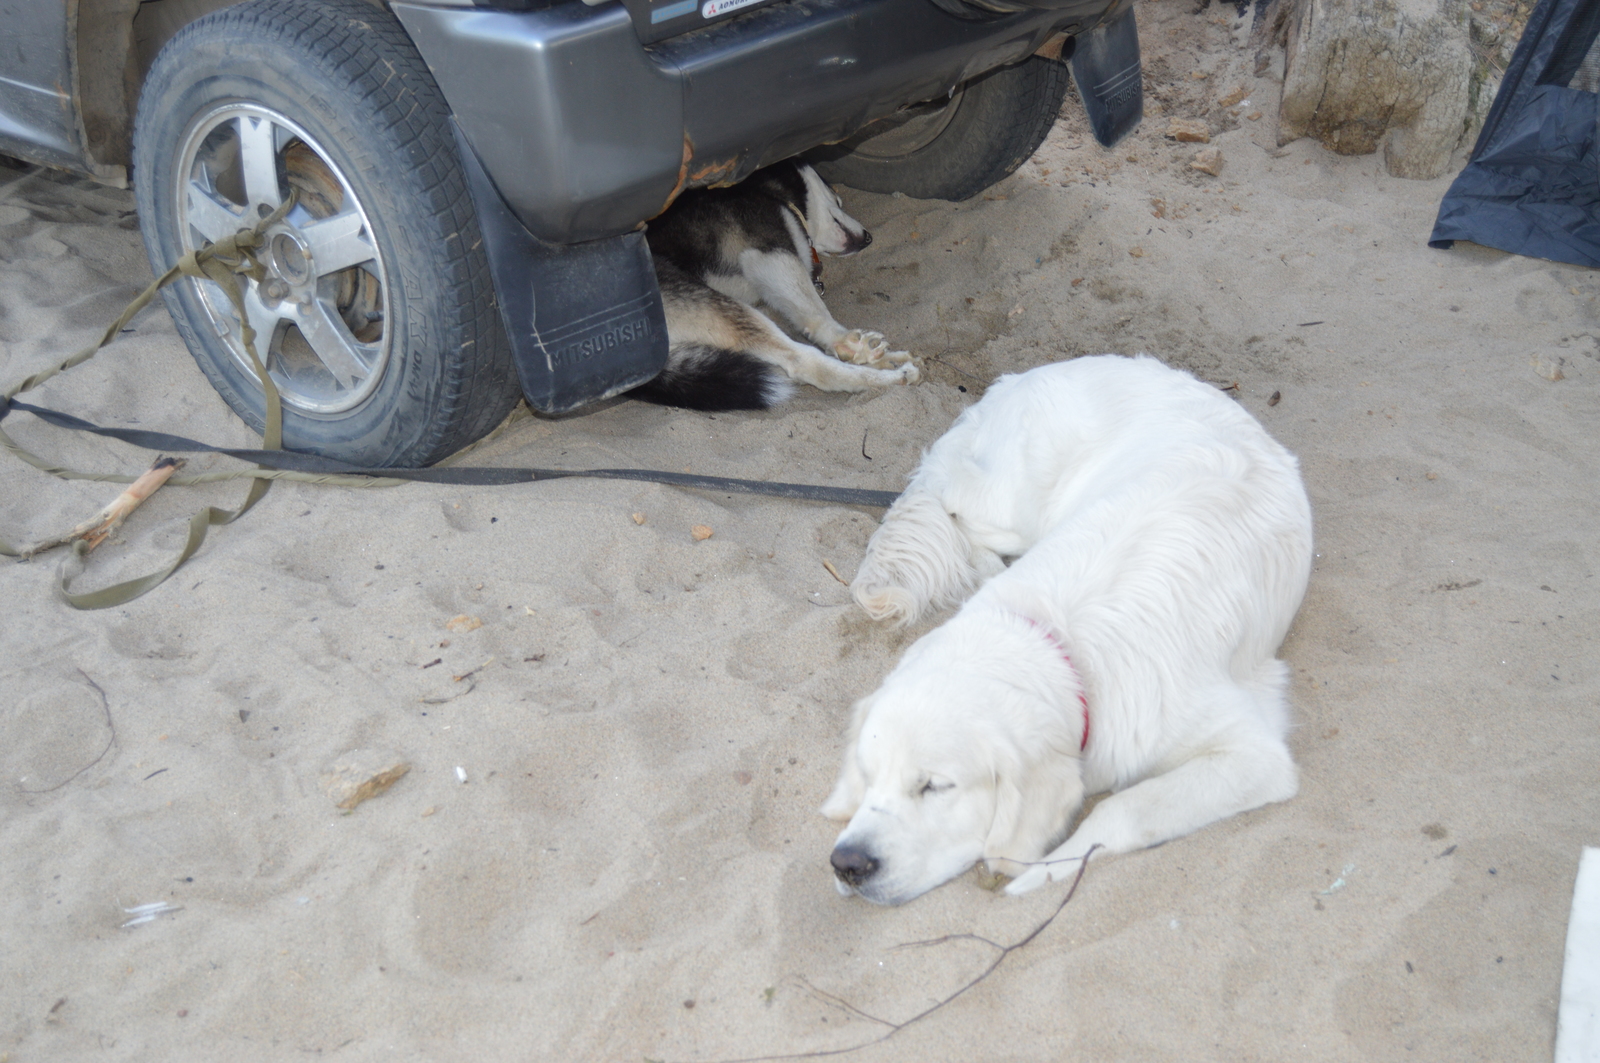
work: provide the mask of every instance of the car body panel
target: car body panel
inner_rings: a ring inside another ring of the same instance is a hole
[[[66,0],[0,0],[0,25],[6,28],[0,39],[0,151],[78,171],[84,170],[83,151],[74,98],[68,28],[69,4]]]

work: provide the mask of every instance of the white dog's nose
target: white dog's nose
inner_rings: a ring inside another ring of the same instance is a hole
[[[849,845],[839,845],[832,852],[830,861],[838,878],[849,885],[858,886],[878,870],[879,864],[877,860],[864,850]]]

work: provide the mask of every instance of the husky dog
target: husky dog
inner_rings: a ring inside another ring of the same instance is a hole
[[[655,379],[631,392],[634,398],[704,410],[765,409],[784,401],[793,391],[790,378],[828,391],[851,391],[918,382],[920,374],[907,352],[890,350],[881,333],[847,329],[833,318],[821,299],[821,255],[851,255],[870,244],[871,235],[843,210],[833,190],[806,164],[788,161],[761,170],[733,188],[688,191],[661,217],[652,222],[647,233],[663,297],[670,349],[667,365]],[[795,341],[751,304],[763,303],[816,346]]]

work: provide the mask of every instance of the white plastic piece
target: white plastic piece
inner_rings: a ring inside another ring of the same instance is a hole
[[[129,928],[151,922],[161,915],[182,910],[181,906],[175,906],[165,901],[159,901],[122,909],[128,914],[135,917],[122,924],[120,928]]]

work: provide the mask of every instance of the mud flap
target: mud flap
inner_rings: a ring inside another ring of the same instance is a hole
[[[1142,118],[1142,75],[1138,36],[1133,8],[1130,4],[1117,19],[1076,38],[1070,65],[1079,96],[1083,102],[1096,140],[1110,148],[1138,126]]]
[[[661,295],[643,232],[630,232],[611,238],[571,245],[550,244],[534,236],[510,210],[458,126],[451,122],[484,241],[500,314],[525,397],[532,408],[548,414],[563,413],[636,387],[657,375],[667,362],[668,342]]]

